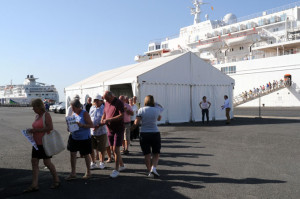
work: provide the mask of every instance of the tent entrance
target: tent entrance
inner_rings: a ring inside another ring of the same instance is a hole
[[[124,95],[129,97],[133,97],[132,86],[131,84],[120,84],[116,85],[110,85],[110,90],[117,98],[121,95]]]

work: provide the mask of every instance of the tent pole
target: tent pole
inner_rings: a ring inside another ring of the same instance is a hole
[[[190,85],[190,111],[191,109],[190,114],[190,122],[193,122],[193,107],[192,104],[193,106],[192,102],[192,98],[193,100],[192,96],[193,98],[192,93],[192,85]]]

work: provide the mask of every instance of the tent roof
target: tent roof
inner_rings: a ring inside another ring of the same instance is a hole
[[[65,90],[72,90],[78,88],[86,88],[99,86],[104,85],[111,85],[116,84],[131,83],[136,80],[138,76],[147,72],[168,62],[177,58],[178,57],[185,55],[183,54],[178,54],[180,55],[176,55],[167,57],[163,57],[151,60],[125,66],[124,66],[110,70],[104,71],[96,74],[79,82],[76,83],[65,88]]]
[[[93,88],[101,86],[121,84],[136,82],[141,81],[156,83],[186,84],[225,84],[230,84],[234,83],[234,80],[217,69],[204,61],[193,53],[189,52],[188,53],[159,58],[143,62],[125,66],[106,71],[101,72],[68,87],[64,90],[74,90],[84,88]]]

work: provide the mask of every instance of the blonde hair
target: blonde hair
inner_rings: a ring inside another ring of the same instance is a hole
[[[43,111],[45,111],[45,106],[42,100],[38,98],[39,99],[33,99],[31,102],[31,106],[34,107],[35,107]]]
[[[144,105],[147,106],[154,107],[155,106],[154,97],[151,95],[147,95],[144,100]]]

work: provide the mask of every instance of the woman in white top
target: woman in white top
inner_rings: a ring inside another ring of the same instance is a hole
[[[161,118],[160,113],[161,113],[160,109],[155,107],[154,99],[152,95],[147,95],[144,100],[144,107],[140,108],[137,115],[132,129],[136,128],[141,122],[140,143],[141,148],[145,157],[145,162],[147,169],[149,173],[148,176],[151,177],[155,176],[157,177],[161,176],[155,171],[158,164],[161,146],[161,140],[160,133],[157,126],[157,121],[160,121]],[[151,151],[152,153],[152,160],[151,157]]]
[[[204,125],[204,119],[206,113],[207,123],[208,125],[209,121],[209,109],[211,105],[211,103],[210,102],[206,100],[206,96],[203,96],[203,101],[201,101],[199,105],[202,111],[202,122]]]

